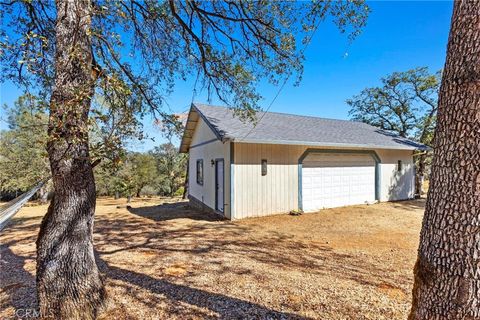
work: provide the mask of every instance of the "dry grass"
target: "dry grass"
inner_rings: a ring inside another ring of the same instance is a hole
[[[107,289],[110,297],[109,309],[102,319],[203,319],[208,318],[239,319],[279,319],[302,318],[325,319],[405,319],[409,310],[412,281],[412,270],[415,259],[424,200],[402,202],[332,209],[296,217],[287,215],[253,219],[236,222],[223,221],[214,216],[191,211],[183,202],[163,204],[161,199],[135,200],[129,209],[116,207],[126,200],[100,199],[98,203],[94,237],[99,265],[106,278]],[[35,241],[41,217],[46,210],[46,206],[24,207],[1,235],[0,318],[10,318],[16,308],[35,306]]]

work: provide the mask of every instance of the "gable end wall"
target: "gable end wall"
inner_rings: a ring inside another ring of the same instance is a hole
[[[189,179],[188,194],[213,210],[215,209],[215,166],[211,164],[212,160],[224,158],[224,197],[225,201],[224,206],[225,217],[230,218],[230,153],[230,142],[221,142],[203,119],[199,118],[196,128],[191,141],[189,152]],[[196,173],[196,164],[198,159],[203,159],[204,178],[203,185],[197,184]]]

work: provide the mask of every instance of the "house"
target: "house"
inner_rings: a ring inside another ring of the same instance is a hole
[[[238,219],[284,213],[294,210],[313,212],[319,209],[384,201],[409,199],[414,197],[414,153],[426,150],[426,146],[360,122],[269,112],[257,114],[260,120],[255,127],[251,122],[242,122],[229,108],[193,103],[190,109],[179,152],[189,153],[189,170],[188,193],[191,204],[221,214],[230,219]]]

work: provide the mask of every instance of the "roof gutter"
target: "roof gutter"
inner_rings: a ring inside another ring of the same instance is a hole
[[[269,144],[297,145],[313,146],[316,147],[327,147],[350,148],[377,149],[384,149],[407,150],[405,151],[412,150],[423,150],[416,147],[412,147],[404,146],[406,147],[385,146],[377,145],[355,144],[329,143],[323,143],[303,141],[285,140],[273,140],[251,139],[237,139],[231,138],[231,141],[238,143],[246,143]]]

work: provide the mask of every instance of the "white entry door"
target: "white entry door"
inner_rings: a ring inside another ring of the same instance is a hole
[[[223,213],[224,211],[224,159],[220,159],[215,161],[216,172],[215,176],[216,194],[216,207],[215,209]]]
[[[302,167],[302,198],[303,210],[306,212],[312,212],[320,209],[367,203],[375,201],[375,161],[370,155],[364,154],[339,154],[311,153],[303,160]]]

